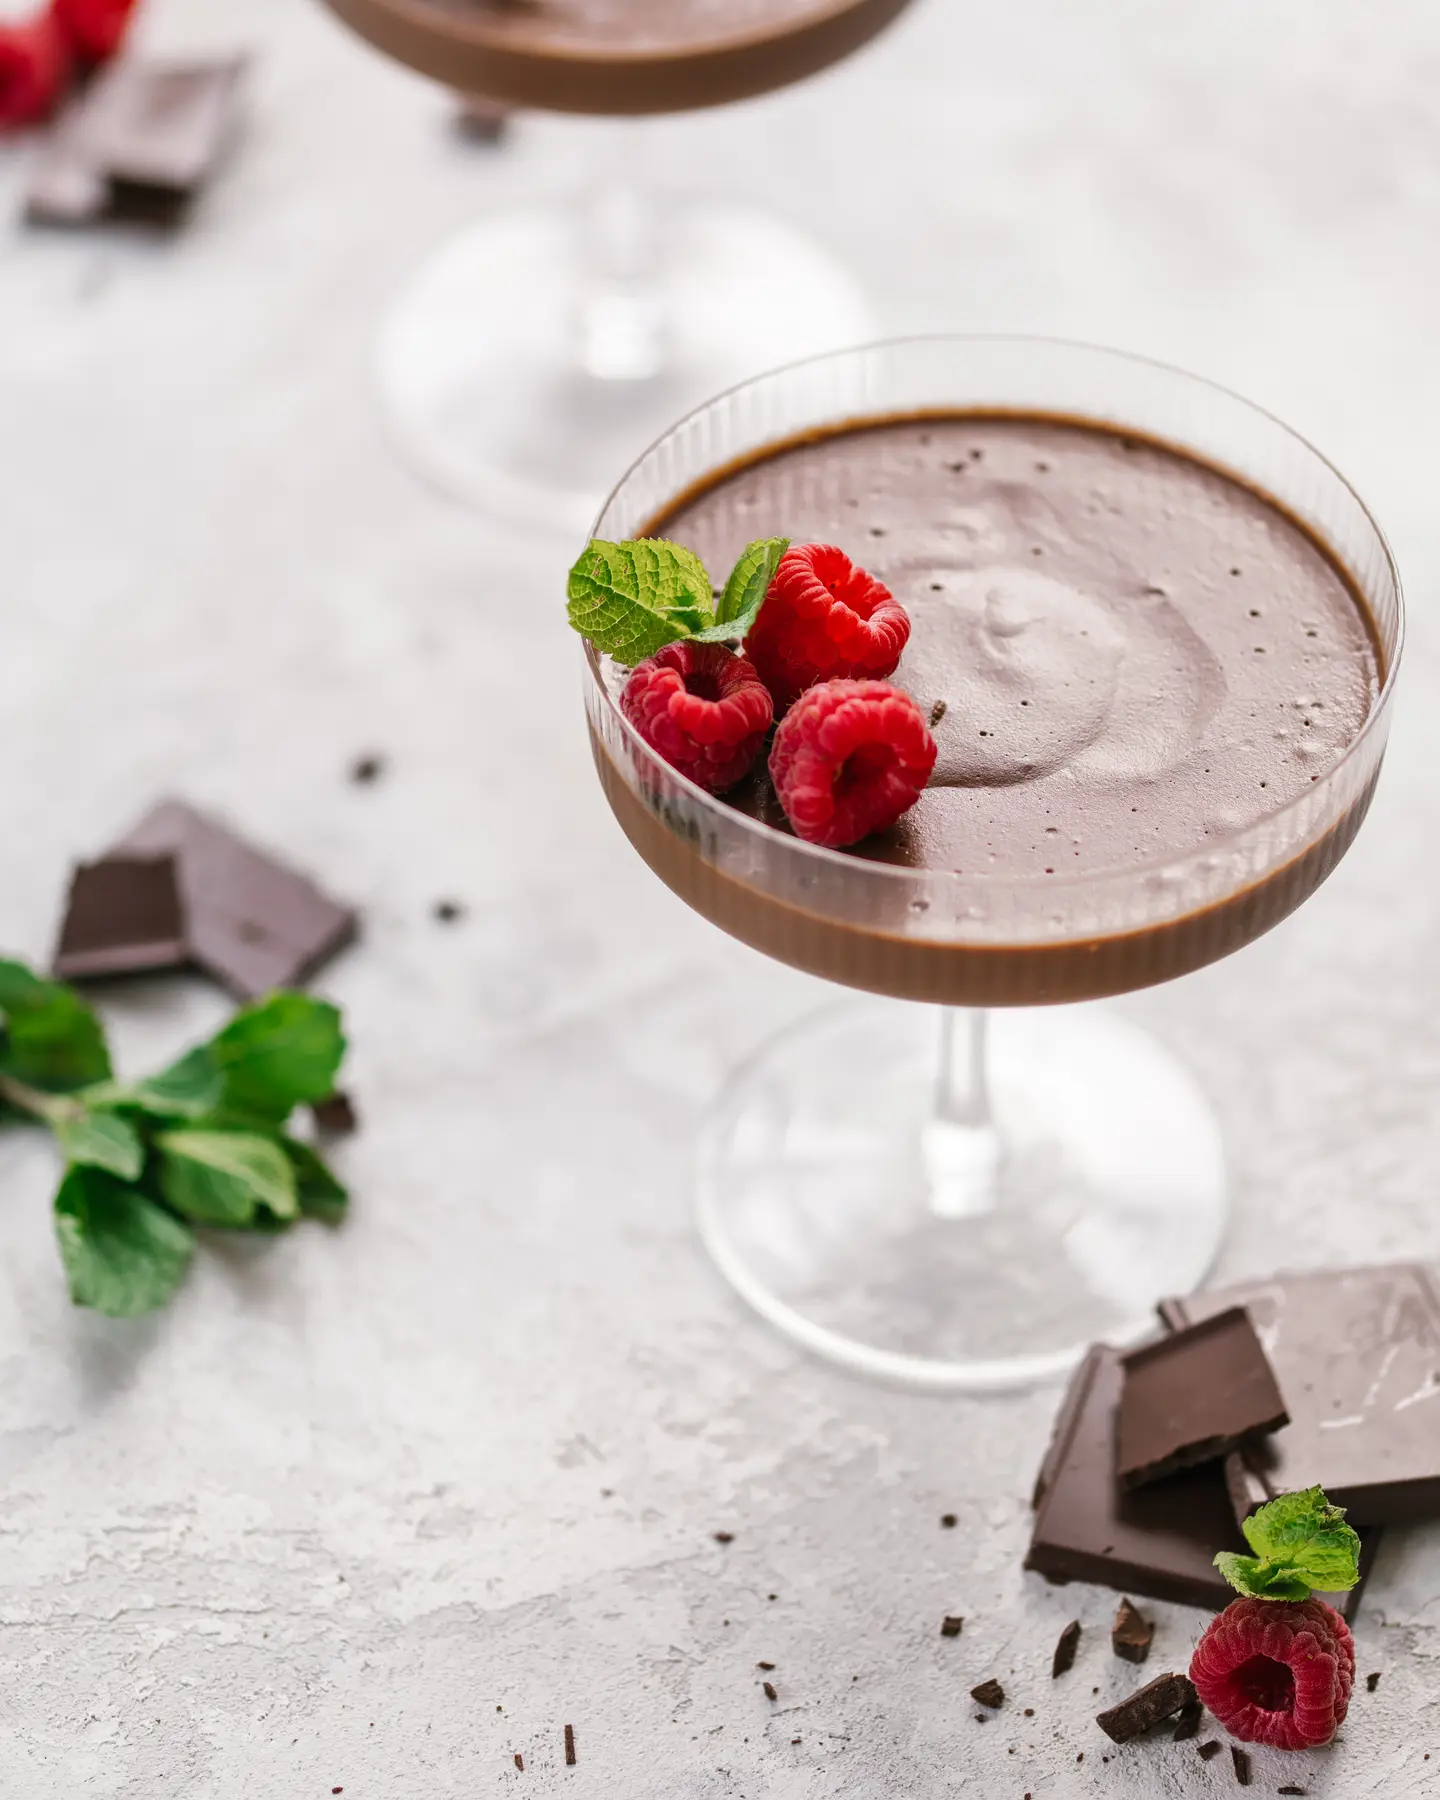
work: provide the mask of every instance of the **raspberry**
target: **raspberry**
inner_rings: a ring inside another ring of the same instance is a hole
[[[1353,1641],[1345,1621],[1325,1603],[1313,1597],[1303,1602],[1281,1602],[1252,1598],[1237,1599],[1209,1625],[1194,1654],[1189,1675],[1203,1703],[1236,1739],[1294,1750],[1329,1744],[1346,1715],[1354,1680],[1355,1660]]]
[[[78,55],[89,62],[103,62],[116,55],[123,44],[137,0],[52,0],[51,13]]]
[[[719,644],[680,642],[669,644],[634,668],[621,694],[621,710],[645,741],[676,769],[712,793],[719,794],[734,786],[752,768],[773,719],[772,699],[749,661]]]
[[[0,131],[31,124],[50,117],[71,75],[69,47],[56,21],[47,13],[21,23],[0,23]]]
[[[811,544],[792,548],[783,556],[744,648],[774,698],[777,711],[783,713],[805,689],[818,682],[835,678],[878,679],[895,671],[910,634],[909,615],[886,588],[835,547]]]
[[[831,848],[845,847],[894,823],[912,805],[926,785],[937,757],[936,745],[920,709],[909,696],[884,682],[833,680],[808,689],[790,710],[776,732],[769,765],[777,796],[796,834],[806,841]]]

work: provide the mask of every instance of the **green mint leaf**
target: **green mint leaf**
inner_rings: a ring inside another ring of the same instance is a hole
[[[336,1089],[336,1077],[347,1048],[337,1008],[300,993],[279,992],[239,1013],[205,1049],[222,1076],[220,1108],[231,1115],[280,1125],[299,1104],[321,1101]]]
[[[703,641],[710,642],[744,638],[757,618],[779,566],[790,544],[789,538],[771,538],[750,543],[736,563],[716,608],[716,624],[696,635]]]
[[[1266,1561],[1224,1551],[1215,1557],[1214,1562],[1226,1581],[1244,1596],[1280,1601],[1300,1601],[1310,1597],[1311,1589],[1308,1583],[1297,1576],[1278,1569]]]
[[[100,1168],[71,1168],[54,1199],[55,1228],[72,1301],[118,1319],[152,1312],[169,1300],[183,1279],[194,1246],[191,1230],[146,1196]]]
[[[103,1031],[93,1011],[72,988],[40,979],[18,962],[0,960],[0,1071],[25,1085],[51,1092],[65,1093],[108,1078],[111,1072]]]
[[[1329,1503],[1319,1486],[1299,1492],[1281,1495],[1249,1517],[1241,1527],[1255,1557],[1222,1553],[1215,1561],[1228,1581],[1242,1592],[1257,1597],[1288,1600],[1308,1598],[1311,1592],[1344,1592],[1358,1585],[1360,1544],[1357,1534],[1344,1521],[1344,1510]]]
[[[291,1165],[295,1178],[301,1215],[329,1224],[339,1224],[346,1215],[349,1198],[348,1191],[311,1146],[287,1136],[281,1136],[281,1146]]]
[[[225,1076],[208,1045],[202,1045],[190,1051],[161,1073],[118,1091],[117,1098],[154,1117],[197,1119],[219,1106],[225,1088]]]
[[[124,1182],[134,1182],[141,1176],[145,1160],[144,1144],[134,1126],[116,1113],[101,1109],[91,1110],[78,1108],[53,1119],[53,1131],[69,1164],[104,1169]]]
[[[567,580],[568,614],[572,626],[600,650],[625,666],[633,666],[668,643],[702,633],[714,623],[715,616],[710,578],[698,556],[686,548],[666,541],[646,539],[615,543],[593,540],[574,565]]]
[[[296,1178],[286,1154],[272,1139],[250,1132],[184,1129],[161,1133],[155,1141],[161,1157],[160,1184],[163,1198],[176,1212],[198,1223],[239,1229],[253,1225],[260,1206],[279,1219],[293,1220],[299,1212]]]

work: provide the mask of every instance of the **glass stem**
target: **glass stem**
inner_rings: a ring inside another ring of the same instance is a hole
[[[670,348],[669,323],[660,273],[666,259],[664,205],[644,179],[639,151],[643,126],[626,121],[615,127],[616,153],[609,166],[593,184],[582,205],[578,249],[576,328],[576,356],[580,369],[598,382],[635,382],[653,379],[667,366]]]
[[[954,1219],[974,1217],[993,1211],[997,1205],[1001,1143],[990,1101],[988,1058],[990,1017],[986,1011],[947,1008],[940,1011],[938,1071],[933,1111],[924,1131],[923,1150],[928,1175],[932,1210],[938,1217]]]

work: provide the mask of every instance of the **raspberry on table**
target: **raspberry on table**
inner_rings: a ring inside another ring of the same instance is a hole
[[[647,743],[671,765],[711,793],[721,794],[741,780],[754,764],[774,717],[771,697],[749,660],[720,645],[682,641],[668,644],[633,669],[620,696],[621,711]]]
[[[1330,1743],[1346,1715],[1355,1675],[1354,1644],[1346,1622],[1326,1603],[1313,1597],[1298,1603],[1244,1597],[1231,1603],[1208,1627],[1194,1653],[1189,1674],[1202,1702],[1236,1739],[1295,1751]]]
[[[777,714],[784,712],[804,690],[821,681],[839,678],[880,679],[893,673],[911,634],[909,615],[888,589],[834,546],[810,544],[790,548],[782,559],[757,618],[745,641],[745,650],[774,698]]]
[[[932,773],[938,750],[919,706],[904,692],[880,681],[831,680],[810,688],[796,701],[777,730],[768,765],[777,795],[796,836],[823,847],[842,848],[892,824],[917,800]]]

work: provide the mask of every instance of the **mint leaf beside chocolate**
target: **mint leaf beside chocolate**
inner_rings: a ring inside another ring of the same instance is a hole
[[[1243,1522],[1242,1530],[1255,1555],[1250,1557],[1224,1551],[1215,1557],[1215,1565],[1238,1592],[1249,1597],[1282,1601],[1304,1601],[1314,1592],[1333,1593],[1348,1591],[1359,1582],[1360,1539],[1344,1521],[1344,1510],[1329,1503],[1319,1486],[1279,1496]]]
[[[346,1190],[314,1149],[283,1130],[294,1110],[331,1096],[346,1046],[337,1009],[300,993],[280,992],[239,1012],[222,1031],[155,1076],[129,1085],[113,1079],[102,1026],[74,991],[36,976],[16,962],[0,962],[0,1123],[30,1122],[51,1129],[68,1167],[55,1201],[55,1230],[73,1301],[115,1317],[137,1316],[166,1303],[184,1276],[194,1248],[193,1225],[274,1232],[303,1216],[338,1222],[348,1202]]]

